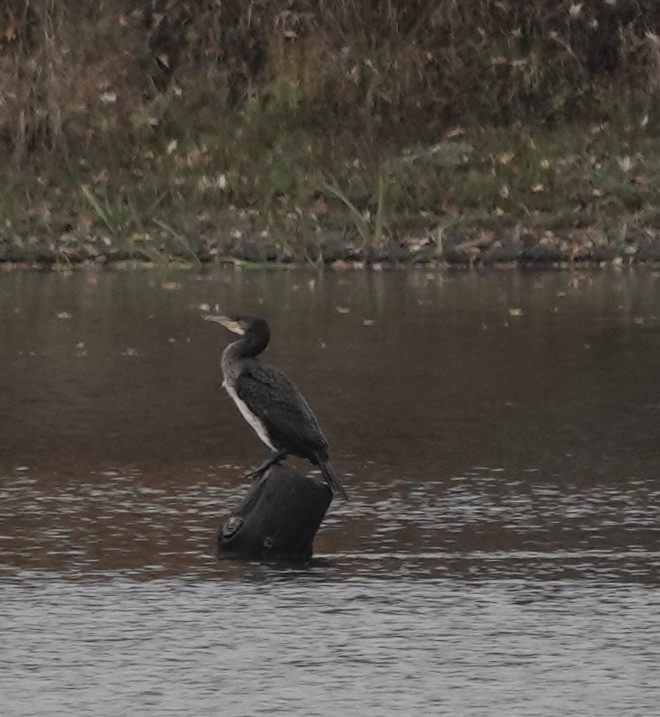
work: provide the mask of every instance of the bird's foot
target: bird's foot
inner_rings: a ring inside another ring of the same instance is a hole
[[[267,469],[265,468],[259,467],[245,474],[244,477],[246,479],[250,479],[255,480],[263,475]]]
[[[251,479],[255,480],[260,477],[270,468],[274,465],[280,465],[282,459],[286,456],[286,452],[282,450],[279,450],[268,458],[267,460],[245,475],[245,479]]]

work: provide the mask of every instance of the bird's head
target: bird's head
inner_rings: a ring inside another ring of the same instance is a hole
[[[254,316],[234,316],[230,317],[226,316],[208,314],[203,316],[204,319],[210,321],[220,324],[230,331],[246,338],[258,338],[267,342],[270,336],[269,328],[265,320],[260,317]]]

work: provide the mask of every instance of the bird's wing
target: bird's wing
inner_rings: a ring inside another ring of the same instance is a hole
[[[247,363],[237,378],[235,385],[236,393],[252,412],[264,422],[270,435],[287,448],[294,449],[299,446],[302,453],[318,451],[324,452],[327,447],[327,442],[311,409],[302,395],[291,381],[277,368],[259,361]]]

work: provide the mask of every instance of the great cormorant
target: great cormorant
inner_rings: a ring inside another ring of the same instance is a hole
[[[314,414],[305,399],[288,377],[277,368],[262,361],[258,357],[266,348],[270,339],[269,327],[264,319],[254,316],[227,317],[218,315],[204,315],[204,319],[216,322],[243,338],[227,346],[222,355],[221,364],[224,377],[223,385],[236,404],[243,416],[256,432],[259,437],[273,452],[268,459],[247,475],[255,478],[290,454],[305,458],[320,468],[327,484],[333,492],[338,492],[347,500],[347,494],[341,482],[328,461],[328,443],[321,430]]]

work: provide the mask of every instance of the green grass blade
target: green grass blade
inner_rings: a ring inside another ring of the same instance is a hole
[[[115,228],[109,216],[109,213],[104,209],[96,196],[91,191],[87,185],[81,185],[81,190],[85,198],[98,218],[104,223],[106,227],[113,235],[116,234]]]
[[[344,204],[348,209],[357,230],[365,244],[369,245],[371,242],[370,234],[371,235],[369,224],[362,214],[352,201],[335,185],[325,183],[324,187]]]

